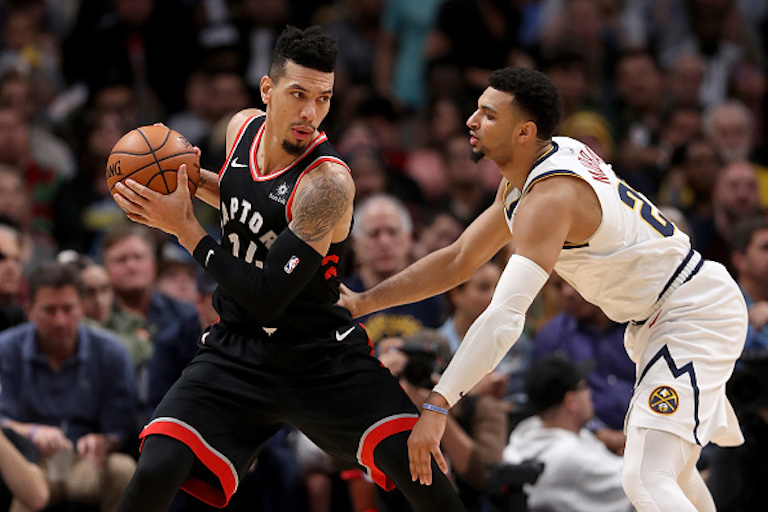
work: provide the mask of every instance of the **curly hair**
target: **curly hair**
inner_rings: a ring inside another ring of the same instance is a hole
[[[323,33],[319,26],[313,26],[303,30],[293,26],[288,26],[280,35],[276,42],[269,71],[270,78],[276,82],[285,74],[286,62],[289,60],[301,66],[323,72],[329,73],[334,71],[338,50],[335,40]]]
[[[532,120],[536,124],[538,137],[543,140],[547,140],[551,138],[560,121],[562,110],[560,94],[553,82],[544,73],[526,68],[503,68],[493,72],[490,77],[489,84],[492,88],[509,93],[514,96],[512,103]]]

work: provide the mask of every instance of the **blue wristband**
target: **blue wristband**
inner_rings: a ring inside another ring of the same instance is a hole
[[[428,403],[424,403],[422,407],[423,407],[423,409],[439,413],[444,415],[448,415],[448,410],[444,408]]]

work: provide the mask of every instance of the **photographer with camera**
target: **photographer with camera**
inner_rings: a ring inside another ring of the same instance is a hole
[[[488,484],[489,469],[501,461],[501,455],[507,440],[508,420],[501,400],[487,394],[470,393],[455,407],[451,409],[441,446],[450,463],[461,498],[468,511],[481,511]],[[420,408],[443,370],[450,360],[451,352],[448,342],[439,332],[431,329],[422,329],[397,341],[393,339],[381,341],[380,359],[400,381],[401,385],[416,406]],[[388,503],[388,510],[405,510]]]

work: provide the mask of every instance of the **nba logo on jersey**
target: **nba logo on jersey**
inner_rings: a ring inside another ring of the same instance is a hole
[[[291,274],[296,267],[299,263],[299,259],[298,257],[294,255],[289,260],[284,267],[284,271],[288,274]]]

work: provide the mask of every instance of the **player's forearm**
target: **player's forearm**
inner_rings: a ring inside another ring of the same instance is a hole
[[[286,228],[272,245],[262,268],[256,266],[234,256],[208,236],[203,237],[193,251],[193,256],[216,280],[221,287],[248,312],[254,323],[266,325],[280,314],[307,284],[320,266],[323,257],[310,246]]]
[[[199,185],[195,196],[216,209],[220,209],[220,201],[218,179],[218,175],[211,171],[201,168]]]
[[[455,252],[448,247],[429,254],[397,274],[385,280],[374,287],[360,294],[361,316],[376,311],[394,306],[416,302],[437,295],[453,288],[470,278],[474,269],[462,269],[458,263]]]

